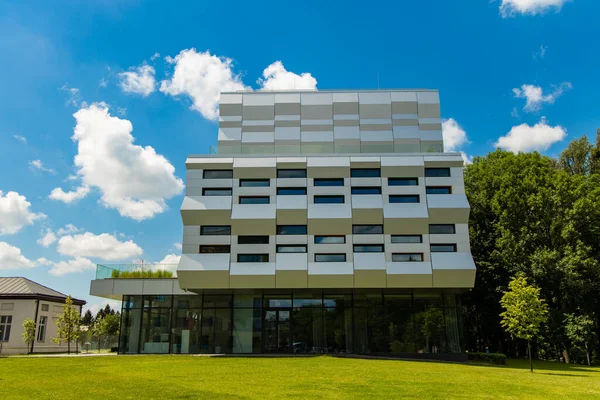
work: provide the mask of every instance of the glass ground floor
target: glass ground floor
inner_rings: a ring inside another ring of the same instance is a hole
[[[124,296],[119,344],[119,353],[288,353],[295,354],[318,353],[392,354],[411,353],[461,353],[462,347],[459,293],[453,290],[325,290],[302,290],[208,291],[195,295],[180,295]]]

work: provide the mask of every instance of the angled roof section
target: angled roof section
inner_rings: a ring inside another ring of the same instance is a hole
[[[64,301],[68,296],[24,277],[0,277],[0,298],[36,298],[52,301]],[[79,305],[83,305],[87,303],[83,300],[72,298],[74,304]]]

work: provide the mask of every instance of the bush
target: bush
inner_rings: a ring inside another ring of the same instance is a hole
[[[471,361],[490,363],[500,365],[505,365],[507,362],[507,355],[500,353],[468,353],[468,360]]]
[[[118,346],[113,346],[115,347],[111,347],[110,350],[111,353],[114,353],[118,352]]]
[[[174,274],[170,271],[162,270],[143,270],[127,271],[123,271],[113,270],[110,278],[120,278],[118,279],[127,278],[172,278]]]

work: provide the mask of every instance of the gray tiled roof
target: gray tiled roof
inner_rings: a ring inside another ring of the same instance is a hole
[[[37,295],[59,297],[66,299],[67,295],[54,290],[23,277],[0,277],[0,295]]]

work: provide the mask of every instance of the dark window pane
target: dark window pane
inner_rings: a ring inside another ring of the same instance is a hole
[[[314,181],[314,186],[344,186],[344,179],[342,178],[315,178]]]
[[[345,262],[346,260],[346,256],[345,252],[340,254],[315,254],[315,262]]]
[[[232,189],[230,188],[204,188],[202,192],[204,197],[205,196],[231,196],[232,194]]]
[[[353,234],[383,234],[383,226],[381,225],[353,225]]]
[[[240,187],[269,187],[270,185],[270,179],[240,179],[239,184]]]
[[[232,295],[228,294],[204,294],[204,308],[230,308],[232,303]]]
[[[237,258],[237,262],[242,263],[250,263],[269,262],[269,255],[267,254],[238,254]]]
[[[154,307],[152,308],[161,307],[171,307],[172,296],[168,295],[144,295],[143,300],[144,304],[144,308]]]
[[[277,172],[277,178],[306,178],[306,169],[278,169]]]
[[[395,262],[419,262],[423,261],[423,254],[421,253],[396,253],[392,254],[392,261]]]
[[[321,291],[305,291],[307,292],[299,291],[294,291],[293,296],[293,308],[306,307],[322,307],[323,302],[322,301],[322,295]]]
[[[343,244],[347,241],[345,236],[315,236],[314,239],[314,243],[317,244]]]
[[[366,169],[351,169],[351,177],[355,178],[366,177],[380,177],[380,169],[378,168],[370,168]]]
[[[426,187],[426,194],[452,194],[451,187],[437,187],[430,186]]]
[[[422,243],[422,236],[420,235],[392,235],[391,238],[391,243]]]
[[[457,251],[456,244],[431,244],[430,247],[430,251],[433,252],[455,252]]]
[[[378,252],[384,252],[384,246],[382,245],[354,245],[353,248],[353,252],[357,253]]]
[[[414,186],[418,185],[418,178],[388,178],[388,186]]]
[[[455,225],[453,224],[430,224],[429,227],[429,233],[432,234],[454,234],[455,232]]]
[[[277,253],[306,253],[307,251],[307,246],[305,245],[279,245],[281,246],[277,246]]]
[[[231,226],[202,226],[201,229],[201,235],[231,235]]]
[[[420,201],[420,196],[418,195],[389,195],[389,203],[419,203]]]
[[[203,178],[206,179],[232,179],[233,177],[233,171],[231,170],[204,170],[203,174]]]
[[[277,195],[306,195],[306,191],[307,189],[305,187],[301,188],[289,188],[286,187],[282,188],[278,188],[277,191]]]
[[[425,168],[425,176],[428,177],[450,177],[450,168]]]
[[[314,204],[340,204],[345,202],[344,195],[315,195],[314,198]]]
[[[263,236],[238,236],[238,244],[268,244],[269,242],[269,238],[268,234]]]
[[[280,235],[306,235],[307,233],[307,226],[305,225],[278,225],[277,228],[277,234]]]
[[[269,204],[270,202],[270,197],[268,196],[240,196],[239,199],[239,204]]]
[[[202,245],[201,244],[199,253],[230,253],[230,246],[228,245]]]
[[[364,195],[381,194],[381,187],[352,187],[351,190],[351,194],[354,195]]]

